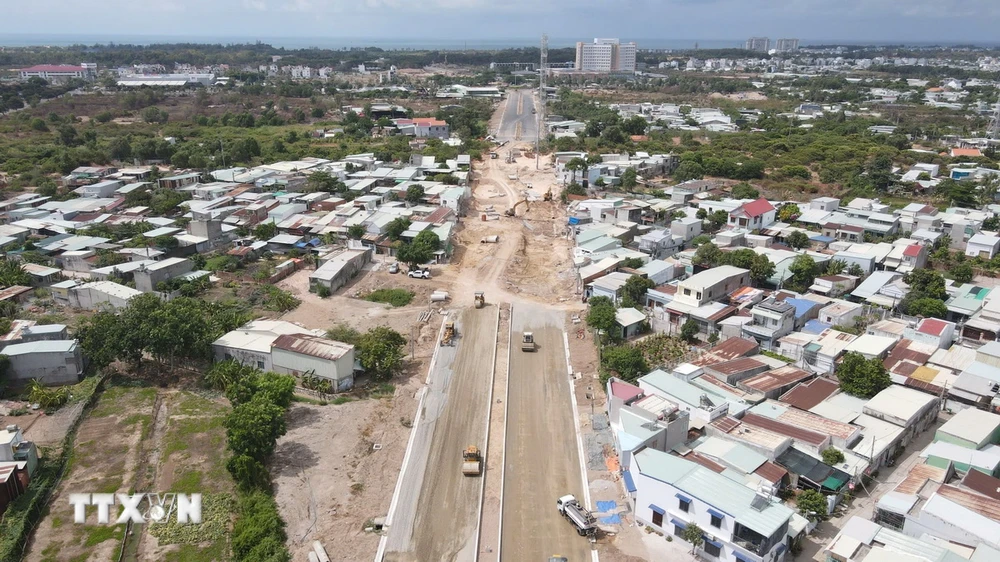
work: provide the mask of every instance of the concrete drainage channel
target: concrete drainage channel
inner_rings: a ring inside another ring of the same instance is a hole
[[[497,544],[496,552],[499,557],[499,532],[495,540],[483,536],[491,531],[484,529],[484,514],[486,509],[488,484],[496,478],[500,480],[498,489],[502,491],[502,483],[504,448],[504,440],[506,420],[505,411],[495,425],[493,418],[499,414],[498,401],[493,398],[497,395],[497,384],[498,358],[503,347],[504,336],[500,329],[504,306],[508,311],[508,326],[510,322],[510,305],[497,303],[496,340],[492,363],[492,373],[489,396],[489,408],[484,439],[484,465],[479,502],[479,514],[476,530],[476,560],[489,560],[488,556],[493,550],[492,543]],[[502,493],[499,497],[500,507],[494,512],[502,522],[500,515],[502,511]],[[504,393],[503,406],[506,407],[506,376],[503,377]],[[506,359],[507,349],[504,349],[504,369],[509,369],[509,363]],[[506,337],[508,349],[510,344],[510,333],[509,328]],[[495,469],[498,463],[500,467],[499,474]]]

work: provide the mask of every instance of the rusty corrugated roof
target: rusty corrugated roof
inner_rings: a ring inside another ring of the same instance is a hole
[[[717,473],[722,473],[725,469],[725,467],[698,453],[693,450],[686,455],[683,456],[683,458],[701,465]]]
[[[763,392],[767,392],[808,378],[814,375],[791,365],[787,365],[776,369],[765,372],[742,381],[744,386]]]
[[[767,365],[755,359],[744,357],[712,365],[707,368],[713,371],[727,375],[736,374],[768,366]]]
[[[918,464],[913,467],[907,475],[896,487],[894,491],[904,494],[911,495],[916,495],[928,480],[939,482],[943,482],[946,476],[946,470],[926,464]]]
[[[815,445],[821,445],[828,437],[815,432],[751,413],[747,413],[741,421],[745,424],[754,426],[807,443]]]
[[[712,422],[711,425],[716,428],[725,433],[729,433],[740,425],[742,421],[730,416],[725,416],[727,417],[720,418]]]
[[[271,347],[328,360],[335,360],[340,359],[354,347],[345,343],[307,334],[292,334],[290,335],[280,335],[273,343]]]
[[[778,483],[787,475],[787,471],[783,468],[769,461],[766,461],[753,472],[763,479],[771,483]]]
[[[996,500],[1000,500],[1000,479],[991,476],[978,470],[970,470],[962,482],[963,486],[981,494]]]
[[[945,484],[938,489],[938,494],[983,516],[996,521],[1000,521],[1000,500],[980,495],[968,490]]]
[[[779,400],[802,410],[809,410],[836,392],[839,388],[839,384],[835,381],[821,377],[800,384],[781,396]]]

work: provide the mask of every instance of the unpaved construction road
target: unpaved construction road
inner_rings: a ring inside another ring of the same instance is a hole
[[[537,305],[517,304],[513,306],[506,430],[501,549],[500,560],[514,562],[547,560],[553,553],[565,556],[571,562],[590,560],[590,544],[586,538],[578,536],[574,527],[559,514],[556,508],[556,500],[566,494],[573,494],[584,503],[583,484],[563,335],[564,315]],[[532,331],[538,348],[535,352],[522,352],[520,345],[522,331]]]
[[[442,346],[439,350],[417,421],[410,454],[403,468],[404,472],[386,543],[384,560],[396,562],[451,561],[474,561],[476,556],[475,544],[482,487],[481,477],[465,477],[461,472],[462,453],[467,446],[475,445],[483,449],[489,411],[489,393],[492,386],[494,357],[496,351],[498,310],[495,305],[480,309],[469,308],[462,311],[455,322],[458,335],[455,347]]]

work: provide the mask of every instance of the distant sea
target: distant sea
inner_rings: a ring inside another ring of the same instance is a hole
[[[377,47],[389,50],[411,49],[416,50],[461,50],[465,49],[488,50],[538,46],[541,38],[469,39],[407,39],[379,37],[297,37],[177,35],[145,35],[71,34],[63,35],[41,34],[0,34],[0,46],[20,47],[31,46],[46,46],[61,47],[80,44],[85,45],[106,44],[110,43],[142,45],[174,43],[229,44],[262,42],[278,48],[295,49],[311,48],[342,49],[357,47]],[[621,38],[625,41],[635,41],[640,49],[708,49],[741,48],[745,40]],[[932,42],[813,40],[800,39],[802,46],[815,45],[896,45],[905,44],[912,47],[967,45],[973,42],[956,42],[952,41]],[[562,48],[574,46],[576,41],[589,39],[549,37],[549,48]],[[975,42],[983,47],[994,47],[1000,44],[995,42]]]

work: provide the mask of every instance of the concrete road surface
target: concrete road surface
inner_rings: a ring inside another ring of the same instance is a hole
[[[497,138],[502,141],[534,141],[537,136],[537,115],[531,112],[535,109],[534,94],[532,90],[522,89],[520,90],[508,90],[508,97],[499,128]]]
[[[482,481],[480,477],[466,477],[461,472],[462,453],[467,446],[475,445],[483,449],[489,406],[489,391],[492,386],[493,364],[497,334],[497,307],[489,306],[482,309],[465,309],[456,321],[458,336],[455,347],[440,347],[418,419],[414,441],[399,490],[398,502],[388,534],[384,560],[396,562],[449,561],[475,561],[475,542],[481,498]]]
[[[547,560],[553,554],[563,555],[571,562],[591,561],[589,540],[576,534],[576,529],[557,512],[556,500],[564,494],[574,494],[583,503],[583,486],[565,353],[563,331],[564,319],[560,313],[548,311],[538,305],[516,304],[513,311],[507,412],[501,548],[501,560],[514,562]],[[536,352],[522,352],[520,346],[522,331],[532,331],[537,344]]]

